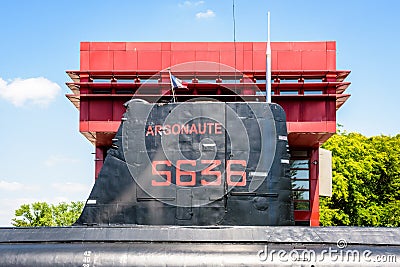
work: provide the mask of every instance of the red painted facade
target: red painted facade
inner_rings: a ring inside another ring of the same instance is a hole
[[[96,146],[96,177],[101,168],[107,150],[111,145],[111,140],[119,126],[121,117],[125,110],[122,104],[131,99],[140,87],[147,86],[152,93],[145,96],[151,99],[158,95],[170,94],[167,68],[171,67],[175,76],[188,82],[188,91],[176,92],[183,99],[196,95],[216,96],[223,101],[234,101],[234,96],[223,88],[232,84],[233,77],[241,80],[235,87],[237,95],[251,99],[256,97],[255,87],[265,92],[265,58],[266,42],[86,42],[82,42],[80,54],[80,71],[66,71],[74,82],[66,83],[73,92],[67,96],[80,111],[80,131]],[[327,42],[275,42],[271,43],[272,53],[272,101],[281,105],[286,110],[289,142],[291,149],[305,152],[309,161],[309,210],[295,210],[295,218],[297,222],[302,222],[315,226],[319,224],[318,165],[310,162],[318,162],[318,147],[336,132],[336,111],[350,96],[343,93],[351,83],[343,81],[350,72],[336,70],[336,44],[333,40]],[[173,66],[184,63],[202,61],[213,62],[229,66],[243,73],[243,77],[237,77],[226,68],[215,69],[211,72],[187,69],[183,70],[174,70]],[[199,83],[201,79],[216,81],[207,84]],[[157,79],[154,83],[144,84],[148,78]]]

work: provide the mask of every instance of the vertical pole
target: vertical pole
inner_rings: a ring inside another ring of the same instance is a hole
[[[170,69],[171,68],[168,68],[170,80],[171,86],[172,98],[172,102],[174,103],[176,102],[174,88],[174,84],[172,80],[172,75]]]
[[[270,13],[268,10],[268,24],[267,29],[268,27],[267,39],[266,58],[266,99],[267,103],[271,103],[271,55],[270,36]]]

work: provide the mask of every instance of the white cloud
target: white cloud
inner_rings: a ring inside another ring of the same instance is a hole
[[[19,191],[34,191],[38,189],[38,186],[34,185],[28,185],[17,182],[9,182],[1,180],[0,183],[0,190],[9,191],[14,191],[12,192]]]
[[[87,185],[79,183],[66,182],[64,183],[54,183],[51,185],[53,189],[65,193],[77,193],[86,192],[90,189]]]
[[[194,1],[196,2],[189,1],[185,1],[182,3],[178,4],[180,8],[181,7],[195,7],[201,5],[202,5],[206,2],[202,1]]]
[[[46,160],[45,160],[44,164],[49,167],[58,166],[56,165],[65,164],[70,164],[78,162],[78,160],[73,158],[70,158],[66,156],[60,155],[52,155]]]
[[[205,12],[200,12],[196,14],[196,18],[199,19],[205,19],[212,18],[216,16],[215,12],[209,9]]]
[[[38,77],[34,78],[23,79],[17,78],[13,80],[7,82],[0,78],[0,97],[10,102],[16,106],[23,106],[26,102],[30,102],[35,105],[46,106],[54,99],[61,89],[59,85],[43,77]]]
[[[12,182],[0,181],[0,188],[1,190],[10,191],[17,191],[23,189],[23,184],[16,182]]]

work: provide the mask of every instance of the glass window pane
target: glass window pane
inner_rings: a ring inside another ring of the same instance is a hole
[[[290,160],[290,168],[309,168],[309,160],[307,159],[303,159],[299,160]]]
[[[292,183],[292,188],[295,189],[307,189],[308,191],[309,187],[309,180],[293,180]]]
[[[305,179],[309,179],[309,170],[299,170],[291,169],[290,172],[292,179],[294,178]]]
[[[294,190],[293,192],[294,200],[309,200],[309,191],[298,191]]]
[[[319,90],[315,90],[317,91],[304,91],[304,95],[322,95],[323,93],[323,91]]]
[[[310,205],[309,202],[294,202],[294,209],[297,210],[308,210],[310,209]]]
[[[308,155],[307,151],[305,150],[292,150],[294,151],[290,151],[291,156],[294,157],[307,157]]]
[[[296,83],[299,81],[296,79],[280,79],[280,83]]]
[[[297,91],[291,90],[293,91],[280,91],[280,95],[298,95],[298,91]]]

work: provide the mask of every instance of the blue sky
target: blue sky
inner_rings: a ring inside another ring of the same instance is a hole
[[[78,132],[78,110],[63,96],[70,91],[64,84],[70,80],[64,71],[79,69],[79,45],[81,41],[233,41],[232,0],[178,1],[173,0],[125,1],[62,1],[3,1],[0,18],[1,32],[0,55],[0,142],[2,150],[0,157],[0,225],[9,225],[14,211],[20,204],[41,201],[51,202],[85,200],[90,192],[93,182],[94,165],[93,146]],[[368,136],[383,134],[390,135],[399,134],[400,119],[398,115],[400,90],[397,80],[400,57],[399,49],[400,37],[399,1],[389,1],[289,1],[236,0],[236,41],[266,41],[267,10],[271,12],[271,41],[310,41],[337,40],[337,68],[352,71],[348,79],[352,84],[347,92],[353,95],[337,113],[338,122],[348,131],[356,131]]]

